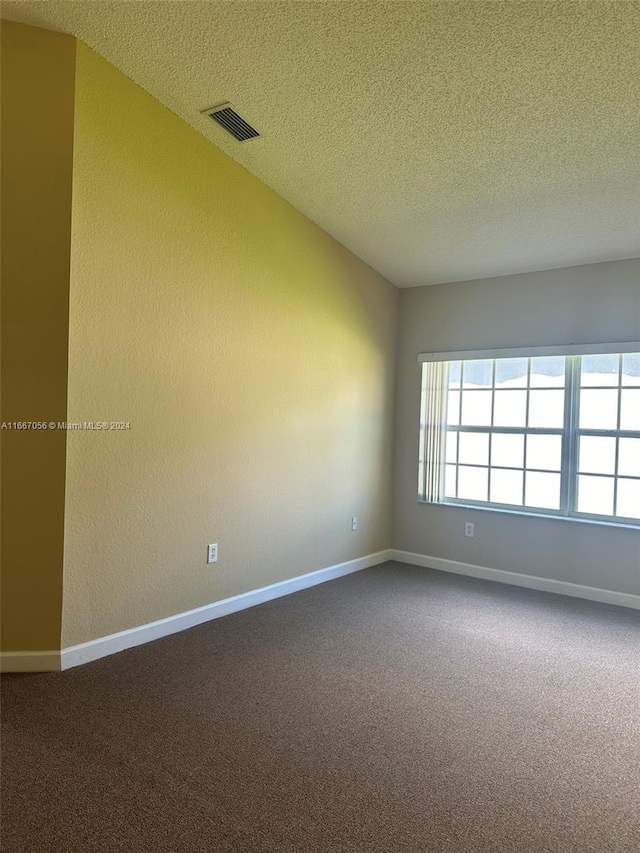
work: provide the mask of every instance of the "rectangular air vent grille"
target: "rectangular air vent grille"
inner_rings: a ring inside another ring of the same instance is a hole
[[[229,133],[238,141],[243,142],[260,136],[259,132],[254,128],[239,115],[235,111],[230,104],[224,104],[206,111],[206,114]]]

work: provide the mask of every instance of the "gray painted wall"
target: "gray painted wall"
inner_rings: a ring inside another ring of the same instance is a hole
[[[563,519],[547,519],[489,511],[417,503],[417,470],[420,382],[419,352],[640,340],[640,258],[526,274],[401,290],[399,321],[393,536],[393,547],[410,552],[640,595],[640,531]],[[464,537],[464,521],[475,522],[475,539]]]

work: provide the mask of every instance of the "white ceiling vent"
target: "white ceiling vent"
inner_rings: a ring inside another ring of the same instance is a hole
[[[260,133],[254,128],[235,111],[230,103],[224,103],[203,111],[203,114],[207,115],[230,134],[239,142],[244,142],[259,137]]]

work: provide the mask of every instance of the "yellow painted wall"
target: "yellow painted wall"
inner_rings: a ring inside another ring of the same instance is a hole
[[[392,418],[397,292],[395,288],[84,45],[78,44],[77,69],[70,330],[69,421],[130,422],[129,431],[76,431],[68,434],[64,583],[63,646],[72,645],[388,547],[389,543]],[[206,544],[217,540],[221,549],[218,565],[206,566]],[[360,530],[350,532],[351,515],[359,515]]]
[[[44,30],[4,21],[1,26],[2,116],[2,413],[2,422],[65,421],[66,412],[71,195],[75,59],[76,39]],[[2,453],[2,650],[44,651],[60,649],[62,594],[65,431],[4,429],[1,433]]]

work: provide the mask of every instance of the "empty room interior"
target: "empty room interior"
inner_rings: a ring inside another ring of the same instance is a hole
[[[2,0],[1,8],[2,469],[0,850],[13,853],[639,853],[640,826],[640,2],[624,0]]]

